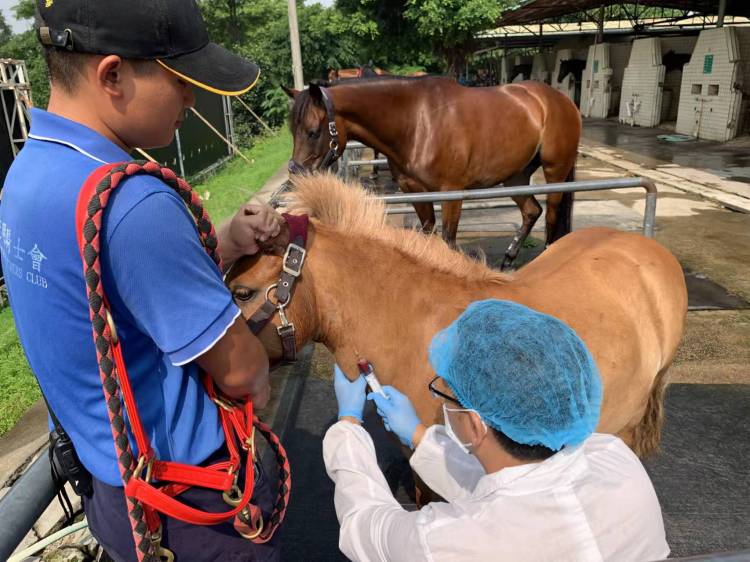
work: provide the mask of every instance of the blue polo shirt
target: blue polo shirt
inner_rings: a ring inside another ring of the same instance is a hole
[[[195,464],[202,462],[223,444],[223,435],[215,406],[204,391],[194,360],[219,340],[240,313],[222,281],[221,273],[202,248],[192,217],[179,197],[161,181],[149,176],[136,176],[122,183],[112,194],[103,222],[102,274],[142,421],[159,459]],[[4,184],[0,209],[0,246],[2,266],[19,337],[31,367],[54,412],[70,436],[84,465],[100,480],[114,486],[122,485],[97,365],[80,254],[76,243],[75,212],[78,193],[86,178],[102,164],[130,160],[129,154],[90,128],[50,113],[34,108],[30,138],[10,168]]]

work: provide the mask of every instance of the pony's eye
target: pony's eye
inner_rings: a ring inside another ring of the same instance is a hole
[[[252,299],[255,295],[258,292],[254,290],[247,287],[237,287],[233,290],[232,294],[235,299],[242,301],[248,301]]]
[[[308,139],[313,140],[317,140],[320,136],[320,132],[317,130],[312,130],[308,131]]]

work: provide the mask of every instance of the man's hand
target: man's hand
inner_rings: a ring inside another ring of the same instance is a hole
[[[387,430],[393,432],[403,444],[414,449],[418,444],[424,432],[424,427],[421,423],[411,402],[408,397],[391,386],[383,386],[387,398],[378,393],[370,392],[366,398],[375,402],[378,413],[381,417]]]
[[[253,255],[259,251],[258,241],[265,241],[278,235],[284,219],[270,207],[264,205],[245,203],[232,218],[221,226],[217,234],[220,252],[225,264],[229,265],[239,258],[245,255]]]

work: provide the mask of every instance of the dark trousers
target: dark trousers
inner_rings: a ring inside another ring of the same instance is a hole
[[[264,544],[256,544],[240,536],[235,530],[231,521],[211,526],[195,526],[162,515],[162,545],[175,553],[175,562],[207,562],[211,561],[244,562],[255,561],[272,562],[280,560],[280,536],[282,529],[278,530],[270,541]],[[123,488],[110,486],[94,478],[92,496],[84,499],[84,508],[91,532],[110,557],[117,562],[133,562],[137,560]],[[221,492],[194,487],[177,497],[187,505],[209,512],[220,512],[232,509],[223,501]],[[252,503],[261,507],[265,522],[271,515],[275,494],[262,470],[258,466]],[[207,465],[229,458],[225,449],[217,452],[202,464]],[[243,481],[245,473],[241,473],[239,482]]]

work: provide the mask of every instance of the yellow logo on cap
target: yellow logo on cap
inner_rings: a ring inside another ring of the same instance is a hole
[[[50,8],[53,6],[54,0],[45,0],[45,8]]]

